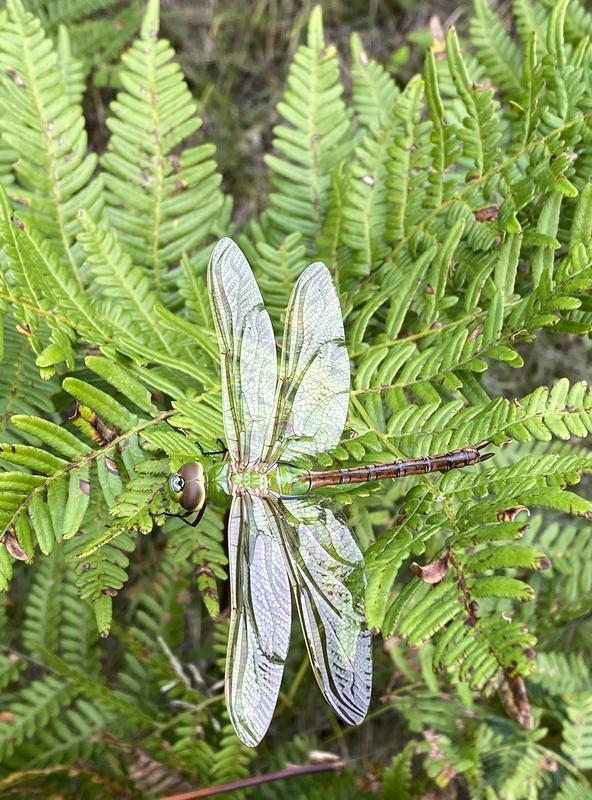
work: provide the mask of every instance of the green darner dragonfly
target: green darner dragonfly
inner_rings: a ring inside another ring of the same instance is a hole
[[[350,369],[339,302],[329,269],[321,262],[312,263],[297,280],[287,310],[282,354],[279,365],[271,322],[247,259],[233,241],[225,237],[214,247],[208,267],[208,286],[221,357],[223,415],[228,457],[207,467],[198,462],[186,463],[169,480],[169,490],[188,515],[196,511],[195,525],[203,514],[207,499],[230,501],[228,536],[231,613],[226,672],[226,699],[230,717],[240,740],[254,747],[266,733],[275,709],[289,643],[293,594],[308,648],[311,665],[323,695],[342,720],[358,725],[367,713],[372,686],[371,637],[364,618],[365,579],[363,557],[346,523],[313,491],[327,486],[379,480],[467,466],[487,458],[474,446],[437,456],[314,472],[294,465],[305,458],[336,447],[342,435],[349,405]]]

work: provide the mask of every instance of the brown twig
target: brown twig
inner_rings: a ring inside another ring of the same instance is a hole
[[[196,800],[200,798],[210,797],[220,794],[226,793],[288,778],[327,771],[336,771],[344,766],[344,762],[339,760],[327,763],[317,764],[308,764],[296,766],[291,766],[282,770],[238,780],[231,782],[207,787],[190,792],[164,797],[160,800]]]

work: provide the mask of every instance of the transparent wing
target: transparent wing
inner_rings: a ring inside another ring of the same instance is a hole
[[[221,357],[222,397],[224,422],[227,445],[232,459],[245,465],[255,463],[262,455],[273,414],[277,375],[277,354],[271,321],[264,307],[261,295],[247,260],[238,246],[228,237],[217,242],[211,256],[208,271],[208,283],[211,306],[217,333]]]
[[[287,311],[280,374],[277,392],[274,428],[269,449],[263,459],[271,464],[280,459],[287,460],[332,449],[339,443],[347,415],[349,401],[350,369],[339,302],[331,274],[324,264],[317,262],[312,264],[303,272],[293,290]]]
[[[239,738],[248,746],[256,746],[268,729],[276,704],[289,644],[291,617],[290,586],[274,511],[260,498],[246,493],[233,498],[228,527],[231,599],[231,616],[225,680],[226,700],[231,720]]]
[[[273,498],[289,569],[289,573],[314,673],[326,699],[339,716],[349,724],[359,724],[365,717],[370,700],[372,680],[371,639],[364,617],[364,595],[366,582],[362,555],[348,527],[329,509],[316,505],[312,499]]]

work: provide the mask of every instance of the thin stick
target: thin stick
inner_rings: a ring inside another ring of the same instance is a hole
[[[160,800],[196,800],[200,798],[211,797],[217,795],[288,778],[327,771],[336,771],[344,767],[344,762],[340,760],[323,764],[309,764],[293,766],[274,772],[235,781],[229,783],[216,785],[181,794],[164,797]]]

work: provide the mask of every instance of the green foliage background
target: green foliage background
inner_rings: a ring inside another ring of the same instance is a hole
[[[306,25],[290,64],[263,170],[268,190],[256,203],[234,202],[226,187],[236,185],[238,167],[217,158],[199,117],[209,98],[195,99],[160,27],[158,3],[8,1],[0,19],[0,307],[3,319],[3,358],[0,382],[1,645],[0,788],[3,797],[162,797],[304,762],[311,750],[330,750],[348,763],[339,774],[308,776],[251,790],[251,797],[357,797],[592,798],[591,503],[577,485],[591,469],[592,390],[585,382],[592,322],[592,16],[578,0],[547,3],[516,0],[504,19],[484,0],[476,0],[465,30],[417,32],[382,65],[371,57],[357,32],[339,53],[324,32],[322,8],[306,8]],[[221,436],[219,364],[203,277],[211,244],[225,233],[236,237],[251,260],[278,333],[291,287],[306,264],[320,257],[331,267],[340,292],[353,374],[350,414],[343,442],[321,462],[362,463],[437,452],[489,439],[497,455],[480,468],[414,479],[340,495],[367,559],[367,618],[376,632],[374,701],[362,728],[343,729],[311,685],[302,638],[296,630],[272,732],[255,753],[238,744],[226,715],[221,684],[227,632],[223,515],[211,507],[196,530],[166,517],[165,476]],[[269,8],[258,2],[255,23],[265,27]],[[562,361],[550,358],[552,337],[558,337]],[[429,583],[431,563],[443,580]]]

